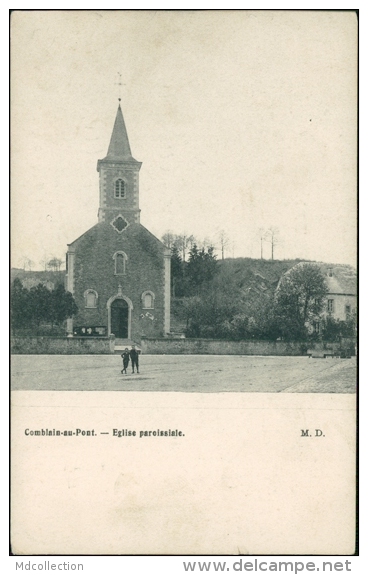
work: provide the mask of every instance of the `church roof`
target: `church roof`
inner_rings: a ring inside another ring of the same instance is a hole
[[[103,160],[118,161],[137,161],[132,156],[129,142],[125,124],[120,104],[119,103],[108,151],[107,155]]]

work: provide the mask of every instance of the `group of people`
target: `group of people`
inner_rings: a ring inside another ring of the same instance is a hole
[[[123,360],[123,368],[121,371],[122,374],[127,374],[127,369],[129,365],[129,361],[131,361],[132,369],[132,373],[135,373],[135,369],[136,369],[136,373],[139,373],[139,360],[138,362],[139,355],[139,351],[135,349],[137,348],[133,344],[130,351],[128,350],[130,349],[126,348],[125,349],[121,355],[121,356]]]

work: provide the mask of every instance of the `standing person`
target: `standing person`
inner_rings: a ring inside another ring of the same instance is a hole
[[[139,372],[139,367],[138,362],[139,352],[136,350],[135,345],[132,345],[132,348],[130,352],[130,357],[132,364],[132,373],[134,373],[134,369],[136,366],[136,370],[138,374]]]
[[[123,360],[123,370],[120,372],[123,374],[127,374],[127,368],[129,364],[130,356],[128,348],[125,348],[124,352],[121,355],[121,356]]]

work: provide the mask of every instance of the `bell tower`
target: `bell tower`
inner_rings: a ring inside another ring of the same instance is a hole
[[[97,168],[99,175],[99,202],[98,221],[111,223],[117,231],[122,232],[128,225],[140,222],[139,195],[139,172],[142,164],[132,157],[131,150],[119,99],[119,103],[108,151],[106,157],[98,161]]]

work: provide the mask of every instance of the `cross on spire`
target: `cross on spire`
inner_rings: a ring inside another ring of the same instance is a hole
[[[121,82],[122,76],[123,75],[119,72],[117,73],[119,77],[119,81],[114,84],[119,86],[119,90],[118,93],[119,95],[118,100],[120,103],[121,99],[121,86],[125,86],[125,84]]]

